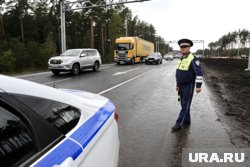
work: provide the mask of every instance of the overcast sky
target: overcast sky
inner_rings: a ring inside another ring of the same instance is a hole
[[[221,36],[233,31],[245,28],[245,29],[250,30],[250,0],[152,0],[141,3],[137,3],[125,4],[132,10],[133,16],[138,15],[139,19],[152,24],[156,28],[157,34],[163,37],[167,41],[173,40],[177,40],[181,38],[188,38],[194,40],[205,40],[205,48],[211,42],[217,41]],[[190,51],[195,51],[198,49],[202,49],[202,44],[197,43]],[[174,49],[178,49],[178,45],[175,45],[171,45]]]

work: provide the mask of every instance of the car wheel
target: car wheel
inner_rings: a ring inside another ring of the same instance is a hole
[[[117,62],[117,65],[120,65],[120,62]]]
[[[57,70],[56,70],[52,70],[52,73],[55,75],[57,75],[61,72]]]
[[[79,64],[75,63],[76,64],[73,64],[71,72],[73,75],[78,75],[80,73],[80,69]]]
[[[141,63],[139,64],[143,63],[143,61],[141,58],[139,63]]]
[[[133,57],[131,60],[131,64],[134,65],[135,63],[135,61]]]
[[[98,71],[99,67],[99,62],[97,60],[94,64],[93,69],[92,67],[93,71]]]

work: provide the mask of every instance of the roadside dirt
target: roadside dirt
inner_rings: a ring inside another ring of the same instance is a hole
[[[211,90],[213,94],[211,98],[218,108],[217,114],[219,115],[218,121],[223,122],[226,126],[226,128],[229,133],[231,137],[231,142],[237,147],[241,148],[250,146],[250,71],[243,70],[247,68],[248,60],[234,59],[201,59],[201,63],[204,73],[204,79]]]

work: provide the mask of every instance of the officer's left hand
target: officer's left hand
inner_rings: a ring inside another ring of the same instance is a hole
[[[201,92],[201,88],[196,88],[196,93],[200,93]]]

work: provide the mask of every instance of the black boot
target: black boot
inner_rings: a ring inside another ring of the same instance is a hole
[[[187,121],[183,124],[188,125],[192,124],[191,123],[190,121]]]
[[[172,131],[176,131],[181,129],[181,126],[180,126],[176,124],[172,127]]]

